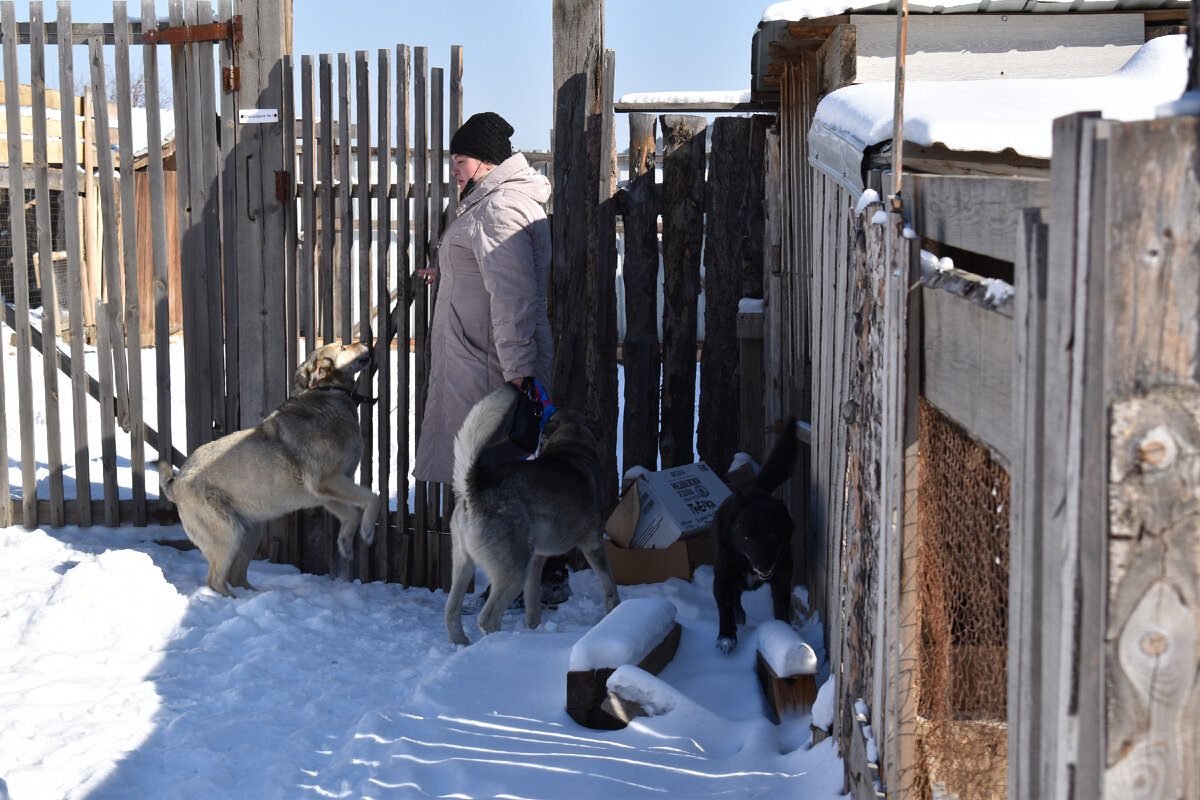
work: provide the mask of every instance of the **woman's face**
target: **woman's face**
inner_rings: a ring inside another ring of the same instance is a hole
[[[453,154],[451,158],[452,162],[451,174],[455,179],[460,190],[473,178],[477,177],[477,173],[484,172],[483,162],[476,158],[468,156]]]

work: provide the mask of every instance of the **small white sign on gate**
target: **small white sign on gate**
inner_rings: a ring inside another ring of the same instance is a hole
[[[279,113],[277,109],[239,109],[239,123],[244,124],[261,124],[279,122]]]

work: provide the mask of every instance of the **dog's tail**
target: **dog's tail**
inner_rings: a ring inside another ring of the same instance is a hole
[[[505,383],[476,403],[468,414],[455,438],[454,449],[453,489],[460,502],[467,502],[471,496],[480,454],[496,437],[500,429],[509,419],[518,397],[518,390],[510,384]]]
[[[788,479],[793,472],[798,448],[798,438],[796,434],[796,421],[794,417],[790,417],[761,469],[753,482],[752,486],[770,494]]]
[[[170,462],[164,460],[155,465],[159,476],[161,496],[171,502],[174,502],[173,491],[173,484],[177,474],[174,470]]]

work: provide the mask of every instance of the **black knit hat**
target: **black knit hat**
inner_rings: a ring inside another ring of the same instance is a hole
[[[491,111],[474,114],[453,134],[450,144],[450,154],[467,156],[498,165],[512,155],[510,137],[515,130],[504,118]]]

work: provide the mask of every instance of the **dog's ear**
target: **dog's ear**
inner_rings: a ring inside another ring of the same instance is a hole
[[[325,357],[311,361],[307,361],[298,367],[294,377],[295,386],[300,389],[306,389],[311,388],[328,378],[333,369],[333,361]]]

